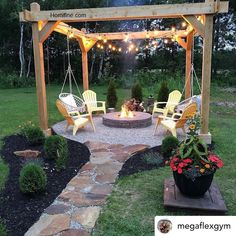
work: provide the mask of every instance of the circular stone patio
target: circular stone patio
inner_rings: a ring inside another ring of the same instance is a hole
[[[166,135],[166,130],[163,129],[161,125],[158,129],[155,135],[153,135],[156,119],[155,117],[152,122],[153,123],[149,127],[141,128],[116,128],[104,126],[102,123],[102,116],[92,117],[96,128],[96,132],[93,132],[91,125],[89,124],[83,129],[79,129],[75,136],[72,135],[72,125],[68,128],[67,132],[63,131],[67,121],[60,122],[52,126],[52,128],[56,134],[60,135],[72,140],[82,143],[89,141],[96,142],[103,142],[113,144],[122,144],[126,146],[128,145],[143,144],[149,145],[151,147],[161,145],[162,140]],[[180,140],[182,135],[183,135],[182,130],[178,130]]]

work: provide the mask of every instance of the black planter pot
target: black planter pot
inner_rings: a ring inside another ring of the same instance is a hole
[[[193,180],[188,178],[185,175],[181,174],[176,173],[178,172],[173,172],[173,174],[176,186],[178,187],[181,193],[187,196],[192,197],[202,197],[205,193],[210,187],[213,179],[214,173],[208,175],[204,175],[199,177],[196,177],[194,181]]]

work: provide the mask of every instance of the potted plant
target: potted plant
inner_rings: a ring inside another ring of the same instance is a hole
[[[208,147],[204,141],[198,137],[198,132],[200,124],[199,117],[193,117],[187,121],[188,127],[188,131],[186,139],[179,143],[170,160],[170,166],[173,172],[175,183],[181,192],[185,195],[192,197],[199,197],[204,195],[211,185],[214,175],[215,171],[223,166],[222,160],[215,154],[208,150]]]

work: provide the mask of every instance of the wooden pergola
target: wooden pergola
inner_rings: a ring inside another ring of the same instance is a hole
[[[132,39],[147,39],[147,32],[137,32],[87,33],[83,31],[72,27],[66,23],[70,22],[110,21],[121,20],[172,18],[181,18],[185,20],[188,25],[186,30],[150,31],[148,33],[150,38],[174,38],[186,51],[186,86],[185,97],[189,98],[191,89],[190,81],[191,62],[193,39],[194,35],[200,35],[203,39],[202,81],[201,128],[201,135],[206,138],[211,137],[208,132],[209,116],[210,91],[211,71],[212,46],[213,30],[213,16],[218,13],[224,13],[228,12],[229,1],[211,0],[205,0],[205,2],[199,3],[172,4],[160,5],[151,5],[120,7],[77,9],[63,10],[41,11],[39,3],[31,3],[30,7],[30,11],[26,10],[19,13],[21,22],[31,22],[32,26],[34,57],[35,72],[40,126],[44,131],[48,131],[48,120],[44,65],[43,43],[53,31],[66,35],[72,31],[73,37],[78,40],[82,53],[83,85],[84,90],[89,89],[88,72],[88,51],[95,45],[97,41],[101,40],[101,35],[105,36],[107,40],[124,40],[127,35]]]

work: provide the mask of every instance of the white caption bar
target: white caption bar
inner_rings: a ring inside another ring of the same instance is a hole
[[[202,236],[207,236],[211,235],[218,236],[223,236],[236,235],[236,216],[155,216],[155,236],[165,235],[168,236],[195,236],[193,235]]]

